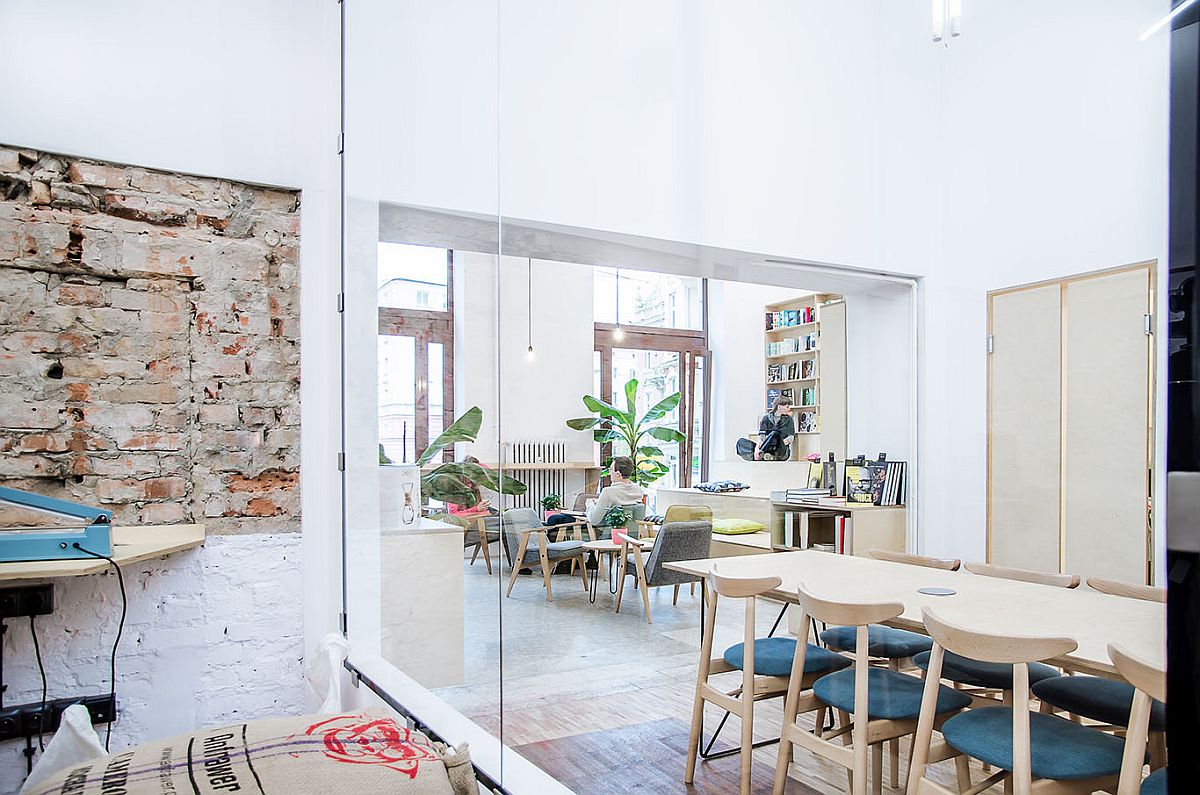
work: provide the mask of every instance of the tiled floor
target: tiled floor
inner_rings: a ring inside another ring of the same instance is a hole
[[[466,684],[437,691],[452,704],[580,793],[710,793],[737,792],[738,760],[736,756],[700,764],[693,788],[682,784],[700,640],[700,596],[683,587],[676,607],[669,587],[650,591],[654,624],[645,621],[641,600],[629,580],[620,615],[614,612],[615,599],[600,579],[599,598],[591,605],[578,577],[553,577],[554,602],[547,603],[540,576],[521,576],[508,599],[502,595],[507,576],[487,575],[481,562],[466,568]],[[798,750],[788,793],[845,793],[846,777],[843,769]],[[742,605],[723,601],[719,606],[715,650],[741,641]],[[757,704],[755,735],[757,740],[778,736],[783,704],[775,700]],[[769,792],[778,746],[771,745],[755,751],[754,792]],[[756,635],[765,636],[781,611],[777,602],[758,603]],[[720,740],[736,743],[738,721],[731,718]],[[711,706],[706,711],[706,732],[715,727],[723,712]],[[944,763],[936,773],[948,783],[953,782],[953,765]],[[776,634],[787,632],[785,620]]]

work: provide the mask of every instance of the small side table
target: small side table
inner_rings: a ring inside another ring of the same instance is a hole
[[[597,560],[597,567],[591,570],[589,597],[590,602],[594,604],[597,598],[598,584],[598,574],[603,562],[602,555],[607,555],[609,564],[608,575],[610,593],[616,594],[616,585],[613,580],[613,571],[616,565],[614,558],[620,552],[621,544],[609,539],[594,540],[583,543],[583,548],[594,554]]]

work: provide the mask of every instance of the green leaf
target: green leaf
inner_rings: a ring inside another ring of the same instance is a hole
[[[476,463],[470,462],[448,462],[438,467],[435,472],[443,474],[456,476],[461,480],[475,484],[476,488],[482,487],[499,493],[517,495],[524,494],[527,487],[521,481]]]
[[[624,438],[622,434],[613,430],[598,430],[594,431],[594,441],[604,444],[621,440]]]
[[[627,400],[629,414],[632,419],[636,411],[636,401],[639,383],[637,379],[630,379],[625,385],[625,393]]]
[[[415,464],[423,465],[431,461],[446,448],[458,442],[474,442],[478,434],[482,423],[482,411],[477,405],[468,410],[438,436],[421,455]]]
[[[649,435],[658,440],[671,443],[682,443],[686,441],[686,436],[681,432],[676,429],[665,426],[659,426],[648,430]]]
[[[626,421],[629,419],[626,414],[611,404],[589,395],[583,396],[583,402],[589,410],[605,417]]]
[[[567,426],[575,430],[587,430],[595,427],[605,421],[601,418],[591,417],[581,418],[571,419],[566,421]]]
[[[654,457],[661,457],[665,455],[664,451],[661,448],[653,446],[642,446],[637,448],[637,450],[640,455]]]
[[[677,392],[665,398],[649,409],[642,417],[639,424],[643,424],[660,419],[676,409],[680,402],[682,397],[681,392]]]
[[[422,477],[422,492],[426,496],[436,500],[469,508],[479,504],[480,496],[477,491],[469,486],[460,475],[450,472],[444,472],[440,466],[438,469],[428,473]]]

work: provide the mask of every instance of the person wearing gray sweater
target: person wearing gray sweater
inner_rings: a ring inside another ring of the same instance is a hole
[[[606,512],[614,506],[627,505],[641,502],[644,494],[643,489],[631,480],[634,468],[632,459],[625,456],[616,456],[610,466],[612,484],[602,489],[595,504],[587,511],[587,519],[594,525],[601,524]]]

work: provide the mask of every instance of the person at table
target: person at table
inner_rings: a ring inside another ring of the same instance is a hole
[[[601,490],[594,505],[587,510],[587,519],[594,525],[601,525],[608,510],[616,506],[628,505],[641,502],[644,495],[643,489],[631,480],[635,468],[632,459],[626,456],[616,456],[610,466],[612,484]]]
[[[496,515],[498,513],[490,507],[490,500],[484,499],[478,485],[465,477],[461,480],[472,492],[475,496],[476,501],[473,505],[465,506],[453,503],[449,503],[449,514],[456,517],[467,518],[482,516]],[[464,463],[470,463],[484,466],[476,456],[468,456],[464,459]]]
[[[793,401],[787,397],[781,396],[776,398],[770,411],[761,418],[759,425],[759,437],[754,453],[754,460],[769,460],[773,461],[788,460],[791,454],[790,445],[796,433],[795,425],[792,415]]]

